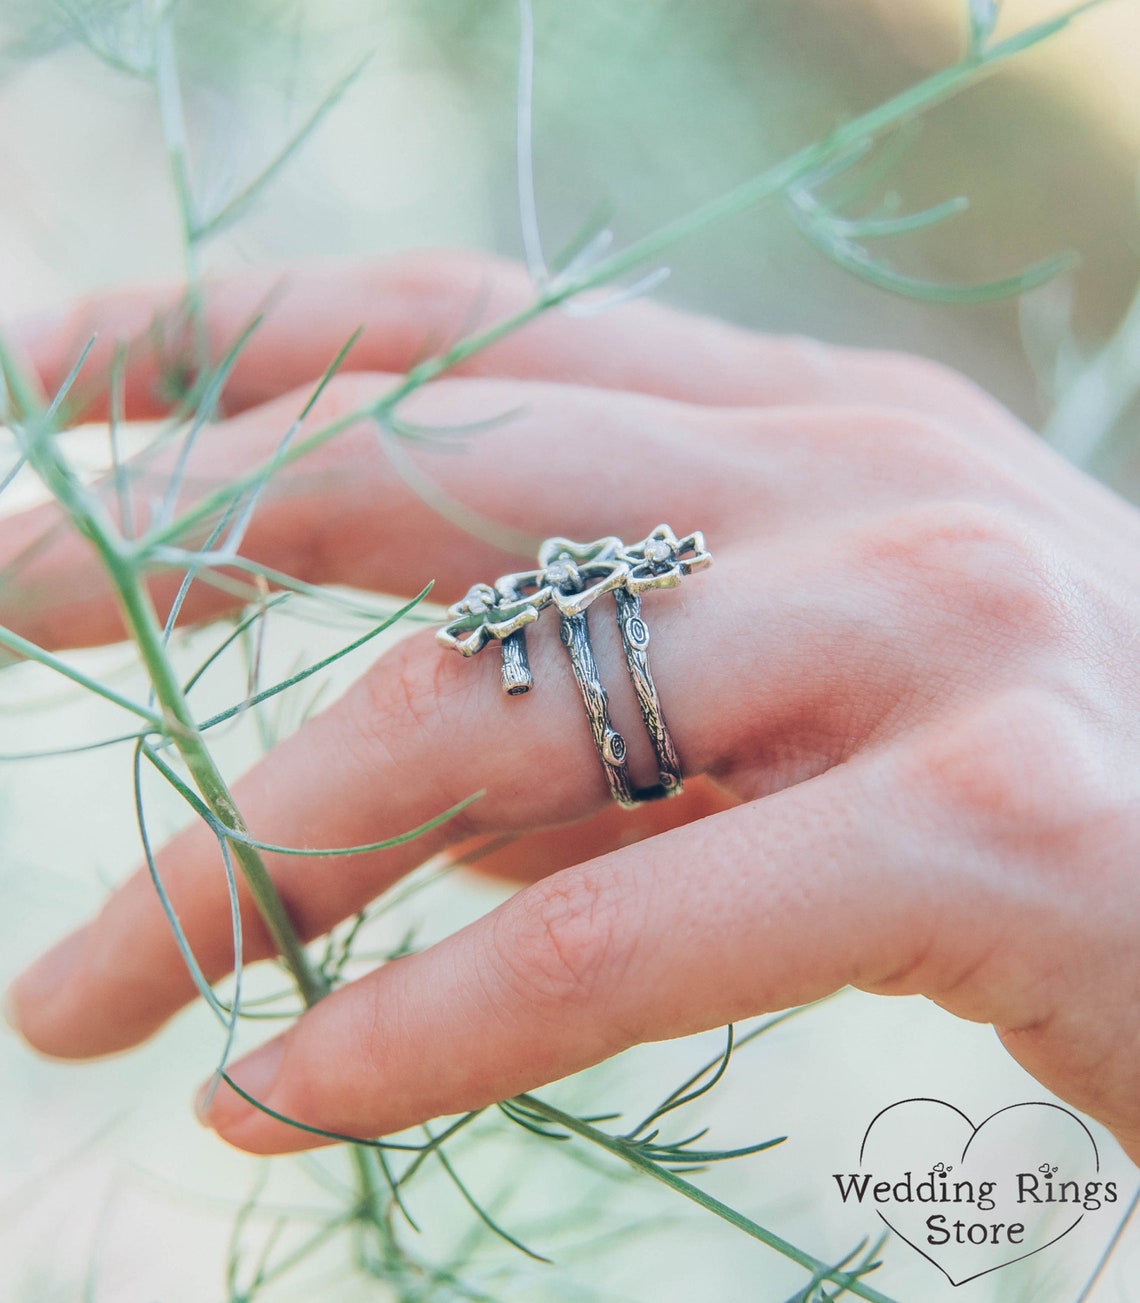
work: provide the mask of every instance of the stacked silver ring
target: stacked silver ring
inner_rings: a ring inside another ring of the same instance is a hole
[[[556,606],[561,618],[561,640],[566,648],[613,799],[626,808],[681,792],[683,783],[682,767],[663,715],[648,657],[649,631],[642,614],[641,594],[649,589],[675,587],[685,575],[712,562],[699,531],[679,539],[664,523],[638,544],[627,546],[613,536],[582,545],[560,537],[545,540],[538,553],[539,568],[501,577],[494,585],[476,584],[462,600],[448,609],[448,624],[436,634],[441,643],[472,657],[494,638],[502,647],[502,685],[507,695],[524,695],[533,685],[525,641],[526,629],[547,606]],[[635,788],[628,768],[626,742],[610,720],[607,694],[599,675],[589,635],[587,609],[602,595],[613,592],[626,664],[657,761],[658,781],[649,787]]]

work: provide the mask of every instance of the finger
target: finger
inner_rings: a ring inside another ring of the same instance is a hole
[[[405,833],[482,789],[486,794],[448,826],[402,847],[352,858],[264,856],[285,905],[303,937],[315,937],[354,913],[427,855],[472,836],[528,832],[581,819],[609,805],[608,789],[555,624],[539,624],[528,641],[536,688],[524,698],[503,695],[496,664],[454,656],[420,633],[395,646],[338,702],[281,744],[235,787],[236,803],[254,836],[277,845],[320,848],[366,844]],[[817,568],[835,568],[830,554],[788,567],[774,553],[770,588],[751,579],[752,598],[718,649],[705,648],[699,691],[692,685],[693,631],[707,626],[752,572],[747,555],[734,561],[731,549],[686,589],[646,604],[653,631],[655,676],[685,772],[695,775],[734,760],[753,769],[748,793],[807,777],[860,745],[907,696],[906,652],[895,621],[869,619],[875,597],[856,598],[848,575],[821,586]],[[18,980],[12,992],[20,1028],[31,1043],[49,1054],[82,1057],[118,1050],[143,1039],[195,994],[147,875],[141,872],[110,899],[94,923]],[[159,871],[200,967],[212,981],[233,964],[228,893],[210,830],[196,824],[159,855]],[[616,728],[628,741],[635,783],[654,772],[649,745],[623,662],[615,619],[599,608],[590,629]],[[271,954],[270,944],[242,888],[247,960]],[[752,683],[730,649],[742,637],[761,672]],[[810,621],[816,654],[805,667],[800,629]],[[717,718],[708,703],[735,700],[740,708]],[[857,692],[836,692],[835,681],[859,685]]]
[[[395,1132],[431,1117],[476,1109],[575,1072],[636,1043],[687,1034],[820,997],[849,983],[873,988],[912,970],[928,943],[941,901],[921,846],[900,830],[878,776],[851,764],[773,797],[716,815],[561,873],[523,891],[491,914],[425,951],[394,962],[328,998],[286,1033],[235,1066],[234,1080],[269,1108],[311,1126],[362,1138]],[[223,1086],[214,1097],[206,1120],[233,1144],[259,1154],[304,1149],[320,1141],[260,1114]],[[992,942],[997,929],[993,914],[977,919],[976,952]]]
[[[544,534],[580,531],[592,536],[619,528],[647,533],[671,507],[684,512],[695,483],[707,491],[710,506],[726,495],[711,459],[695,456],[684,492],[664,459],[677,457],[679,441],[709,433],[706,410],[645,395],[621,395],[536,383],[470,380],[440,382],[414,397],[403,414],[430,430],[486,419],[501,422],[458,448],[454,444],[399,454],[380,445],[375,421],[364,417],[274,477],[267,487],[242,543],[244,556],[313,583],[343,583],[410,596],[436,578],[449,598],[479,572],[501,573],[533,565],[534,549]],[[121,618],[93,549],[53,504],[0,522],[0,622],[47,646],[99,644],[123,637]],[[182,506],[269,463],[305,401],[296,393],[202,432],[184,471]],[[375,402],[394,381],[387,375],[343,376],[325,392],[300,428],[298,442]],[[143,529],[178,460],[177,448],[138,459],[129,468],[135,522]],[[199,581],[183,607],[186,622],[216,616],[241,600]],[[405,459],[419,464],[461,515],[458,522],[446,520],[406,479]],[[153,579],[152,594],[164,613],[183,576],[173,569]],[[620,514],[600,498],[599,488],[630,481]],[[506,535],[505,544],[470,537],[463,511],[482,521],[487,533]],[[623,446],[619,460],[606,471],[599,469],[617,441]],[[109,512],[117,506],[110,481],[101,488]],[[521,537],[528,552],[506,550]]]
[[[475,870],[479,873],[516,882],[533,882],[573,865],[739,804],[739,800],[702,775],[686,780],[683,793],[667,802],[647,802],[630,811],[612,805],[578,823],[507,838],[501,836],[479,837],[450,850],[449,859],[457,865]]]
[[[263,856],[286,908],[303,938],[311,939],[362,908],[405,873],[452,843],[538,829],[603,810],[582,829],[562,834],[563,846],[613,845],[711,808],[713,798],[699,789],[650,811],[628,812],[625,826],[607,810],[608,793],[561,646],[554,635],[531,639],[531,659],[541,687],[533,711],[509,711],[493,664],[468,664],[419,635],[396,647],[343,699],[281,744],[235,787],[236,803],[254,836],[279,845],[313,848],[363,845],[401,835],[484,788],[487,794],[455,820],[402,846],[359,856],[303,858],[267,853]],[[148,872],[142,869],[110,898],[94,921],[59,945],[16,981],[9,996],[13,1019],[27,1040],[43,1052],[62,1057],[86,1057],[117,1051],[145,1038],[196,994]],[[156,867],[188,943],[208,980],[218,980],[233,967],[229,896],[215,838],[209,828],[197,822],[160,852]],[[243,880],[238,880],[246,962],[268,957],[275,952]],[[598,621],[594,639],[599,656],[613,663],[620,657],[616,633]],[[538,851],[550,857],[551,845],[540,839]]]
[[[824,345],[804,338],[752,334],[719,321],[641,300],[600,316],[573,318],[555,310],[462,362],[456,373],[546,380],[637,391],[713,406],[783,405],[805,402],[878,402],[937,415],[960,414],[963,421],[990,427],[1009,425],[999,406],[966,380],[933,363],[889,353]],[[531,305],[537,292],[523,266],[484,254],[432,251],[372,264],[323,265],[250,271],[206,286],[205,321],[211,358],[222,358],[256,318],[261,321],[241,354],[226,390],[225,403],[231,413],[260,404],[321,375],[357,328],[364,332],[345,360],[347,369],[401,373],[460,338],[508,318]],[[130,343],[125,376],[128,415],[143,419],[167,410],[193,370],[192,336],[182,290],[145,288],[99,295],[64,313],[24,324],[15,332],[48,393],[54,393],[90,339],[97,338],[85,370],[89,417],[106,411],[106,376],[117,346]]]
[[[379,446],[375,422],[362,418],[272,477],[244,538],[243,555],[311,583],[343,583],[410,596],[434,578],[449,601],[476,576],[505,573],[532,563],[537,540],[552,534],[587,538],[613,533],[639,538],[664,518],[687,530],[693,502],[701,505],[700,527],[715,519],[718,537],[800,531],[898,505],[901,499],[993,498],[1007,507],[1039,500],[1024,456],[967,446],[954,432],[881,407],[759,408],[725,412],[642,394],[616,394],[534,381],[443,380],[416,394],[400,411],[429,430],[500,418],[465,445]],[[0,523],[0,622],[49,647],[110,642],[124,636],[120,614],[92,548],[51,506]],[[249,475],[270,461],[306,399],[298,392],[203,431],[189,461],[181,504]],[[298,442],[370,405],[393,383],[392,377],[360,374],[335,380],[302,424]],[[132,463],[136,521],[142,522],[167,487],[175,450]],[[1120,506],[1064,469],[1069,512],[1082,511],[1095,496],[1090,518],[1115,529]],[[241,599],[202,580],[193,585],[182,614],[187,623],[220,614]],[[155,577],[151,591],[164,614],[183,577],[173,570]],[[407,462],[444,497],[446,521],[418,483],[409,488]],[[108,482],[101,490],[111,511],[116,497]]]

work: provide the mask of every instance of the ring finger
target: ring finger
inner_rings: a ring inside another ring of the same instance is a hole
[[[548,617],[530,639],[536,690],[523,699],[503,696],[495,666],[450,655],[421,633],[397,645],[336,703],[279,746],[235,787],[236,801],[253,836],[284,847],[347,847],[397,837],[483,789],[485,795],[450,822],[407,844],[361,856],[303,858],[267,852],[267,864],[290,915],[304,938],[314,937],[353,913],[425,858],[474,834],[515,834],[578,820],[607,806],[608,791],[572,676]],[[750,569],[748,551],[725,547],[712,570],[686,581],[685,591],[647,597],[646,614],[654,635],[654,672],[686,773],[728,770],[749,760],[777,787],[820,771],[863,743],[887,711],[896,711],[900,667],[893,663],[891,622],[868,617],[877,599],[821,551],[808,566],[774,563],[772,577],[726,616]],[[147,1036],[194,993],[147,874],[141,872],[111,897],[98,918],[18,981],[12,992],[18,1024],[31,1043],[53,1055],[84,1057],[122,1049]],[[211,829],[196,824],[159,855],[158,868],[192,949],[209,981],[218,979],[232,966],[228,896]],[[615,725],[633,741],[642,729],[620,663],[616,625],[599,604],[591,624],[604,680],[614,696]],[[267,957],[273,950],[243,889],[247,958]],[[692,679],[694,629],[714,631],[699,684]],[[708,702],[732,699],[739,706],[726,717],[709,711]],[[813,641],[815,671],[804,671],[803,637]],[[827,684],[837,679],[860,687],[839,697]],[[585,838],[584,855],[617,844]],[[764,672],[755,684],[747,677],[758,665]]]

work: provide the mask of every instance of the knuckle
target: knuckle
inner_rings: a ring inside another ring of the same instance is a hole
[[[1081,708],[1067,701],[1059,692],[1039,687],[1022,687],[1003,691],[937,728],[908,747],[910,776],[925,794],[933,797],[960,827],[984,832],[987,845],[1006,858],[1035,861],[1054,852],[1071,867],[1074,836],[1105,815],[1104,761]]]
[[[975,634],[1055,646],[1067,629],[1065,593],[1068,585],[1063,568],[1042,537],[1014,511],[972,501],[947,501],[920,505],[892,515],[861,540],[859,561],[868,576],[883,578],[909,602],[917,596],[923,609],[934,608],[966,621]]]
[[[367,680],[371,708],[362,721],[366,727],[377,724],[389,729],[393,721],[409,723],[416,731],[441,731],[445,718],[450,726],[460,724],[475,684],[460,672],[464,668],[455,656],[445,657],[429,633],[407,638],[398,643],[385,654]]]
[[[920,393],[932,409],[952,412],[975,408],[983,403],[996,410],[997,404],[980,386],[958,371],[938,361],[918,355],[888,350],[879,355],[882,361],[889,365],[905,380],[915,393]]]
[[[970,378],[940,362],[915,354],[887,351],[860,355],[855,359],[855,372],[861,376],[865,393],[880,393],[888,384],[898,405],[915,413],[937,414],[938,422],[956,427],[966,439],[978,446],[978,434],[983,432],[987,446],[996,440],[1002,445],[1023,451],[1031,445],[1035,436],[1009,413],[992,395]]]
[[[1082,993],[1074,1000],[1071,981],[1053,984],[1054,988],[1045,992],[1039,1005],[1031,1006],[997,1030],[1003,1046],[1031,1072],[1070,1103],[1103,1121],[1125,1144],[1129,1137],[1140,1137],[1140,1116],[1136,1101],[1140,1094],[1140,1063],[1136,1051],[1135,1016],[1135,981],[1123,978],[1133,999],[1121,998],[1106,1007],[1100,992]],[[1112,974],[1112,980],[1122,985],[1120,969]],[[1090,1008],[1098,1010],[1095,1017],[1087,1016]]]
[[[465,680],[453,658],[437,654],[439,649],[425,637],[414,635],[393,646],[354,686],[342,712],[348,724],[343,741],[366,770],[376,770],[378,758],[396,771],[415,765],[417,780],[433,790],[442,810],[471,794],[461,746],[449,752],[449,764],[432,763],[450,735],[463,736],[464,719],[471,706],[472,683]],[[456,837],[472,828],[468,811],[460,811],[447,824]]]
[[[981,453],[962,436],[948,420],[931,413],[893,407],[888,409],[866,409],[865,429],[869,453],[873,453],[884,474],[894,477],[902,467],[908,477],[917,477],[921,490],[945,492],[949,486],[961,486],[963,491],[974,490],[988,470]]]
[[[350,1134],[360,1134],[376,1114],[376,1084],[391,1077],[392,1042],[407,1035],[404,1021],[391,1008],[393,996],[382,1003],[373,993],[354,992],[356,999],[318,1004],[286,1034],[283,1059],[273,1087],[274,1106],[285,1114],[322,1127]],[[329,1071],[333,1064],[351,1066],[351,1070]]]
[[[836,382],[843,374],[843,363],[858,355],[854,349],[849,355],[844,349],[807,335],[791,333],[779,336],[753,337],[758,361],[770,365],[775,373],[788,377],[812,394],[827,395],[834,389]]]
[[[401,982],[388,982],[382,1000],[374,990],[368,998],[354,1002],[353,1015],[348,1020],[345,1062],[350,1054],[358,1055],[363,1071],[361,1077],[370,1090],[374,1082],[383,1080],[391,1068],[393,1044],[405,1044],[413,1039],[415,1020],[409,1007],[406,989]]]
[[[805,411],[802,418],[812,424],[807,436],[818,444],[818,451],[836,465],[845,466],[880,491],[886,489],[896,499],[901,488],[912,500],[933,501],[955,492],[965,496],[974,494],[997,473],[994,463],[946,420],[936,415],[894,404],[860,401],[846,403],[824,412]]]
[[[404,643],[398,646],[391,671],[385,678],[382,690],[390,711],[394,707],[419,731],[432,731],[439,728],[442,717],[452,699],[465,694],[466,686],[455,674],[454,658],[446,661],[436,648],[416,640],[416,644]]]
[[[511,901],[511,909],[503,912],[503,931],[495,948],[501,980],[516,998],[557,1018],[562,1010],[592,1006],[600,992],[620,980],[626,948],[619,923],[619,908],[612,885],[589,867],[561,873],[519,894]]]
[[[980,388],[953,368],[923,356],[887,349],[872,349],[830,344],[805,335],[790,334],[764,341],[765,349],[776,352],[783,367],[803,382],[809,382],[816,393],[826,394],[835,390],[837,382],[843,383],[845,392],[851,392],[851,381],[855,381],[854,391],[858,394],[873,395],[881,393],[885,382],[891,382],[893,389],[922,396],[922,410],[955,411],[967,402],[976,402],[985,395]]]

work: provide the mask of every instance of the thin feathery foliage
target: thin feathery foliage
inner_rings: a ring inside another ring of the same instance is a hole
[[[1136,405],[1140,397],[1140,290],[1134,295],[1113,333],[1093,350],[1082,349],[1074,336],[1071,320],[1072,302],[1071,286],[1050,286],[1046,295],[1027,300],[1021,317],[1026,350],[1037,373],[1043,404],[1049,413],[1041,433],[1067,459],[1110,480],[1116,480],[1136,446]],[[1136,221],[1140,227],[1140,206]]]
[[[396,902],[440,881],[439,869],[415,877],[312,947],[303,945],[264,864],[263,853],[330,858],[378,853],[430,833],[469,807],[478,792],[396,837],[361,846],[314,848],[281,845],[246,826],[212,744],[215,729],[252,714],[268,746],[282,730],[261,708],[296,691],[398,624],[423,617],[427,587],[410,602],[388,604],[333,592],[261,564],[241,551],[266,494],[281,473],[353,426],[369,425],[398,472],[442,514],[472,533],[519,551],[535,543],[450,501],[417,475],[405,447],[426,441],[438,446],[478,436],[486,422],[448,429],[420,427],[402,414],[405,400],[474,355],[553,310],[591,316],[653,291],[669,273],[659,258],[725,219],[767,203],[782,204],[796,225],[830,260],[882,289],[938,302],[973,303],[1024,292],[1072,265],[1063,253],[988,284],[946,285],[902,274],[870,248],[952,218],[967,206],[958,196],[906,215],[873,197],[909,128],[925,113],[1056,34],[1103,0],[1090,0],[997,41],[997,4],[969,0],[963,57],[736,186],[622,248],[596,213],[561,253],[548,259],[539,223],[533,160],[534,18],[522,0],[517,111],[519,206],[523,245],[535,286],[532,302],[508,318],[464,334],[419,360],[380,397],[313,430],[304,424],[359,337],[347,338],[264,462],[226,482],[195,492],[187,473],[198,442],[223,413],[226,385],[263,321],[252,318],[218,356],[207,331],[202,249],[246,214],[357,81],[362,63],[337,78],[290,139],[227,196],[206,207],[190,147],[179,67],[175,2],[63,0],[16,57],[78,41],[105,64],[151,87],[160,124],[185,255],[185,287],[179,306],[151,328],[161,361],[161,391],[173,408],[145,455],[129,461],[122,449],[126,349],[118,348],[108,374],[89,375],[90,340],[55,393],[46,395],[8,347],[0,345],[6,460],[0,495],[33,473],[99,557],[146,676],[148,691],[141,700],[12,630],[0,628],[0,644],[15,660],[33,662],[130,716],[130,730],[68,748],[0,757],[11,761],[96,749],[129,751],[139,838],[153,883],[184,962],[222,1032],[216,1075],[253,1107],[309,1135],[348,1146],[352,1179],[332,1175],[315,1159],[302,1165],[335,1209],[316,1224],[268,1206],[263,1174],[237,1211],[223,1275],[229,1303],[250,1303],[340,1238],[351,1244],[356,1270],[389,1283],[401,1299],[491,1299],[472,1264],[485,1236],[499,1240],[529,1262],[549,1263],[553,1255],[469,1179],[460,1151],[476,1134],[501,1133],[653,1180],[802,1268],[803,1284],[787,1303],[823,1303],[845,1296],[890,1303],[867,1279],[879,1267],[881,1243],[857,1245],[839,1261],[827,1262],[709,1194],[691,1179],[717,1163],[758,1157],[783,1136],[721,1149],[678,1118],[708,1100],[741,1047],[792,1017],[783,1013],[738,1036],[728,1028],[724,1050],[624,1130],[616,1113],[578,1113],[531,1092],[424,1130],[416,1140],[355,1137],[315,1127],[276,1112],[241,1088],[226,1071],[243,1021],[291,1020],[349,980],[358,966],[390,961],[417,948],[414,931],[379,949],[368,940]],[[172,790],[213,835],[231,909],[233,973],[223,997],[204,973],[161,878],[148,816],[148,779]],[[263,683],[262,641],[273,619],[298,603],[356,627],[340,648],[274,682]],[[449,1261],[430,1263],[411,1247],[418,1225],[411,1199],[430,1170],[450,1185],[472,1219],[472,1234]],[[176,666],[173,645],[187,598],[200,585],[217,585],[248,605],[191,671]],[[249,999],[244,995],[239,880],[244,880],[290,979],[290,987]],[[110,474],[94,486],[75,468],[59,439],[96,392],[107,396]],[[243,699],[204,716],[196,707],[199,685],[215,665],[244,656],[247,690]],[[155,609],[147,581],[159,571],[179,576],[177,595],[164,615]],[[171,467],[158,478],[156,449]]]

